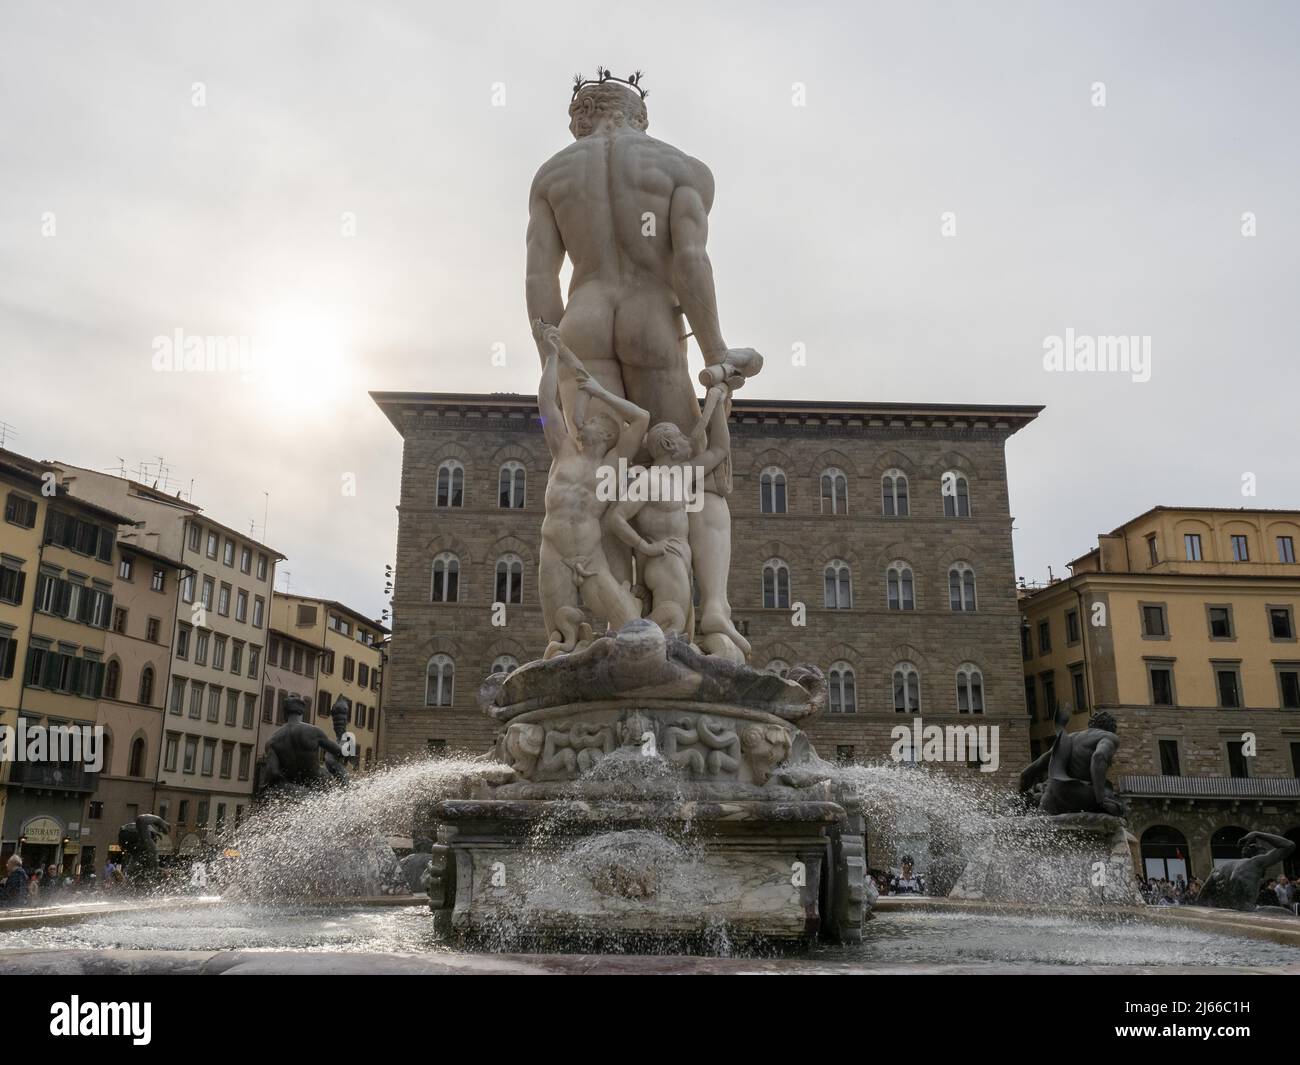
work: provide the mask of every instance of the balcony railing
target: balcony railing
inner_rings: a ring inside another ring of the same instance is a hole
[[[13,785],[77,792],[93,792],[97,785],[99,773],[88,771],[82,763],[60,763],[16,761],[11,764],[9,783]]]

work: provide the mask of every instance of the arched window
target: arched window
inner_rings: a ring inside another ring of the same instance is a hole
[[[454,689],[454,664],[451,658],[444,654],[437,654],[430,658],[426,667],[426,683],[425,706],[451,706]]]
[[[952,611],[974,611],[976,607],[976,590],[975,573],[971,566],[964,562],[955,562],[950,569],[949,574],[950,606]]]
[[[512,672],[519,667],[519,661],[511,655],[505,654],[497,657],[494,661],[491,668],[490,673],[508,673]]]
[[[784,561],[777,557],[764,562],[762,573],[762,586],[763,606],[767,608],[788,609],[790,605],[790,576],[788,567]]]
[[[828,674],[829,713],[855,713],[857,709],[855,675],[852,668],[847,662],[837,661],[831,665]]]
[[[120,663],[115,659],[111,659],[107,665],[103,687],[103,696],[108,699],[118,699],[121,676],[121,670]]]
[[[146,742],[143,737],[137,737],[132,744],[127,772],[129,776],[140,777],[145,776]]]
[[[891,469],[882,476],[882,512],[884,516],[909,517],[909,488],[907,476],[901,470]]]
[[[941,488],[945,517],[970,517],[969,485],[966,477],[958,471],[949,470],[943,473],[941,480]]]
[[[852,594],[850,568],[844,561],[835,558],[826,567],[824,573],[824,606],[833,609],[848,609],[852,607]]]
[[[824,471],[821,476],[821,513],[826,514],[847,514],[848,510],[847,487],[847,478],[844,472],[836,468],[831,468]]]
[[[960,665],[956,674],[957,708],[959,713],[983,714],[984,710],[983,683],[981,671],[974,664],[967,662]]]
[[[459,561],[457,556],[450,552],[443,552],[435,557],[432,564],[431,602],[457,602],[459,587]]]
[[[887,608],[893,610],[915,610],[914,581],[912,568],[904,561],[896,560],[887,567]]]
[[[463,506],[464,471],[463,466],[456,460],[450,459],[444,461],[439,467],[437,475],[436,507],[459,507]]]
[[[153,666],[146,665],[142,672],[139,687],[139,704],[147,706],[152,705],[155,676]]]
[[[788,674],[789,668],[789,663],[782,659],[778,658],[774,658],[768,662],[764,668],[764,671],[784,678]]]
[[[498,559],[496,564],[495,603],[520,604],[522,600],[523,568],[522,560],[516,555],[508,554]]]
[[[1246,833],[1246,829],[1238,826],[1224,826],[1215,831],[1210,838],[1210,848],[1213,867],[1217,868],[1226,861],[1240,859],[1240,840]]]
[[[526,473],[521,463],[511,460],[502,465],[499,472],[499,507],[506,509],[519,509],[525,506]]]
[[[919,675],[915,667],[909,662],[901,662],[893,668],[893,702],[895,711],[899,713],[918,713],[920,709],[920,686]]]
[[[1174,880],[1181,874],[1188,881],[1192,876],[1189,861],[1190,849],[1185,836],[1177,829],[1167,825],[1156,825],[1148,828],[1141,834],[1140,845],[1143,868],[1139,874],[1150,878]]]
[[[786,475],[779,467],[766,467],[760,475],[760,511],[765,514],[787,514],[787,486]]]

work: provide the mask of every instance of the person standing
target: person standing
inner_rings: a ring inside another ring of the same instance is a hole
[[[5,866],[7,874],[3,889],[3,901],[5,906],[19,906],[27,903],[28,875],[22,864],[20,857],[15,854],[10,856]]]
[[[890,879],[889,886],[889,895],[926,895],[926,886],[922,877],[914,872],[913,858],[909,855],[902,855],[900,874]]]

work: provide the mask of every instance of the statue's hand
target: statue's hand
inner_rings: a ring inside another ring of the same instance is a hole
[[[642,554],[649,557],[656,557],[665,555],[669,541],[661,540],[652,542],[646,541],[640,549]]]
[[[532,321],[532,329],[539,353],[544,361],[558,356],[562,341],[557,327],[549,324],[539,318]]]

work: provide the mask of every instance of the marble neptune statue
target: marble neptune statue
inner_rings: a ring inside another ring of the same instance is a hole
[[[647,135],[648,116],[639,73],[621,80],[600,69],[595,80],[576,79],[569,109],[572,143],[542,165],[531,186],[527,240],[526,299],[545,375],[543,418],[563,421],[546,427],[553,458],[552,477],[563,482],[554,507],[549,490],[539,578],[550,656],[572,650],[591,636],[577,603],[616,628],[629,615],[652,615],[666,630],[695,626],[702,650],[741,662],[751,649],[733,622],[726,588],[730,561],[730,455],[724,433],[708,431],[729,413],[731,392],[762,366],[761,356],[751,348],[729,349],[719,322],[712,269],[705,246],[714,182],[705,164]],[[619,457],[647,465],[696,463],[700,493],[677,515],[660,506],[643,510],[636,525],[625,507],[612,525],[604,519],[612,501],[600,498],[594,478]],[[688,362],[687,337],[694,335],[705,360],[700,380],[710,390],[703,415]],[[573,265],[567,303],[562,295],[559,276],[566,254]],[[692,577],[699,606],[682,599]],[[629,450],[626,434],[637,427],[641,435]],[[675,531],[685,524],[685,543]]]

